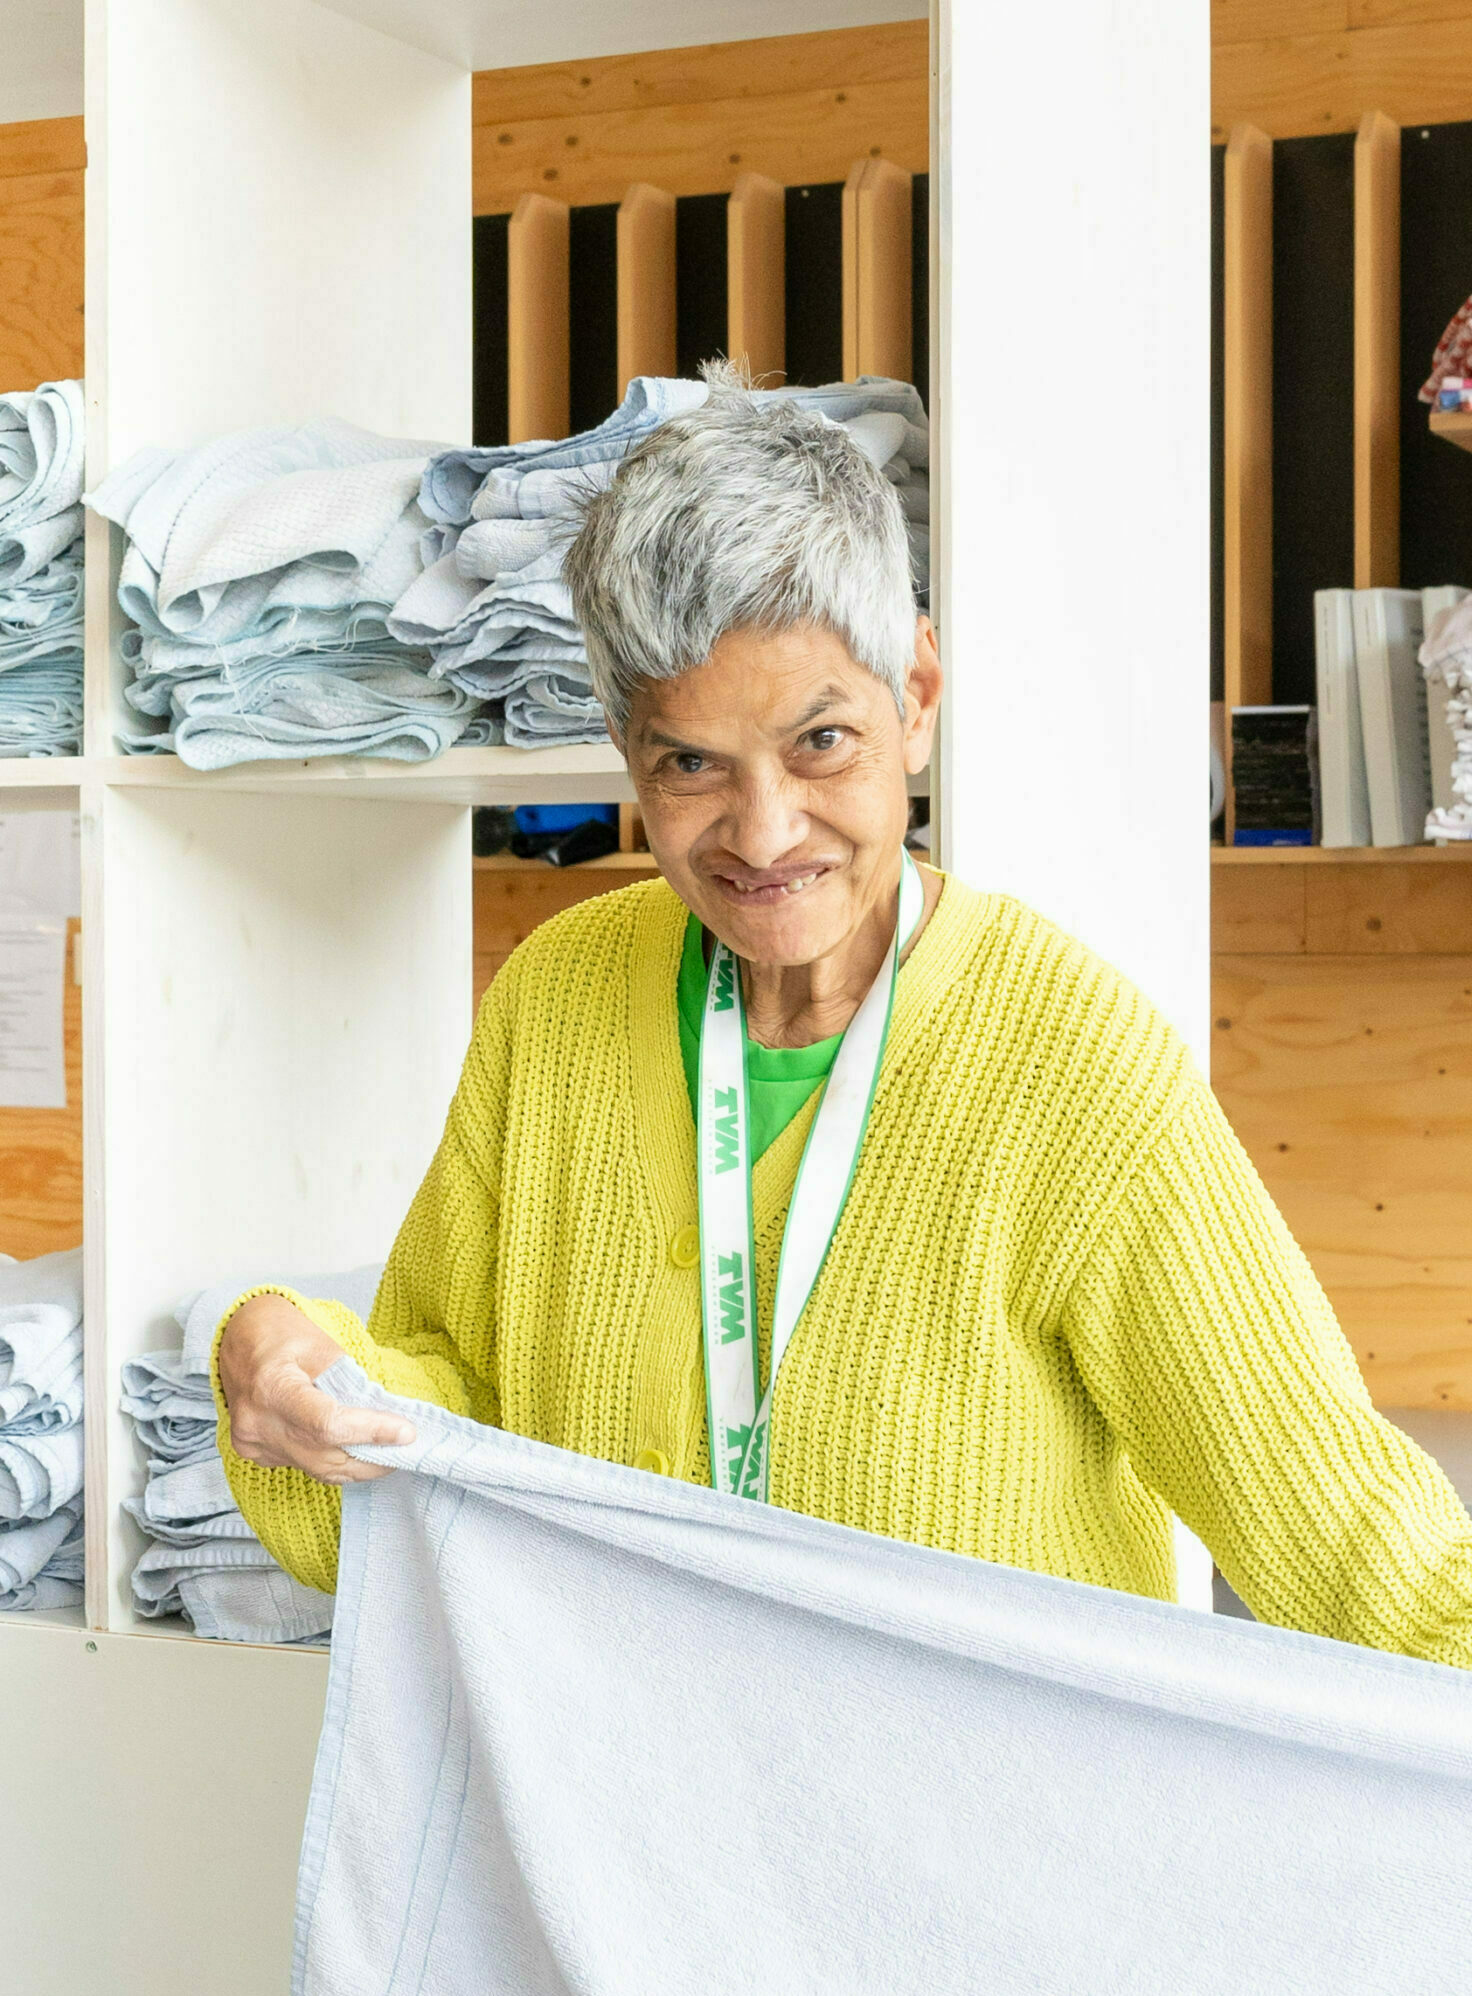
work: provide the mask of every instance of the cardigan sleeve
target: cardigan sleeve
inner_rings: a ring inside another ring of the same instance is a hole
[[[366,1327],[350,1309],[332,1300],[307,1298],[275,1284],[246,1292],[232,1304],[216,1333],[212,1368],[220,1450],[229,1484],[241,1512],[273,1557],[302,1583],[329,1593],[335,1588],[342,1493],[293,1469],[266,1468],[239,1457],[231,1445],[229,1416],[218,1374],[218,1342],[230,1315],[253,1294],[278,1292],[298,1306],[378,1383],[398,1396],[430,1402],[495,1426],[500,1418],[494,1379],[498,1216],[509,1059],[505,995],[498,977],[484,999],[438,1149],[396,1238]]]
[[[1439,1467],[1376,1410],[1326,1297],[1207,1086],[1197,1078],[1143,1157],[1107,1218],[1066,1301],[1063,1324],[1085,1385],[1142,1475],[1208,1546],[1226,1578],[1259,1620],[1447,1664],[1472,1668],[1472,1522]]]

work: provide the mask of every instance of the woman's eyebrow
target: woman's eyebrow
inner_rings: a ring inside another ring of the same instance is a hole
[[[808,726],[816,719],[834,705],[841,705],[845,699],[844,689],[837,686],[829,686],[823,690],[801,716],[791,724],[793,728],[800,729]]]

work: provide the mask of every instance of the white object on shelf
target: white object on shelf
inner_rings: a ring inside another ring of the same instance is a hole
[[[1375,588],[1353,591],[1354,638],[1373,842],[1382,848],[1422,844],[1430,802],[1425,681],[1417,657],[1422,635],[1421,594],[1414,590]]]
[[[1352,589],[1336,588],[1315,591],[1316,683],[1321,809],[1321,844],[1326,847],[1362,847],[1371,844],[1370,809],[1356,663]]]

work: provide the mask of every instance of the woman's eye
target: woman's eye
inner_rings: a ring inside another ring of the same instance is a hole
[[[675,765],[680,774],[693,775],[701,773],[705,766],[705,759],[695,752],[681,752],[674,757]]]
[[[842,730],[837,727],[827,727],[811,731],[807,738],[809,745],[819,752],[828,751],[836,747],[842,739]]]

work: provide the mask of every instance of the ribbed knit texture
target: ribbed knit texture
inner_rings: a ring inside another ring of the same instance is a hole
[[[950,881],[904,968],[865,1145],[838,1233],[784,1364],[774,1400],[773,1502],[885,1535],[1160,1598],[1174,1595],[1170,1507],[1204,1539],[1238,1593],[1265,1620],[1465,1666],[1472,1665],[1472,1525],[1439,1469],[1375,1411],[1326,1299],[1179,1039],[1119,974],[1021,904]],[[367,1332],[343,1308],[296,1299],[383,1385],[562,1447],[625,1464],[652,1447],[691,1481],[708,1481],[698,1273],[687,1252],[696,1217],[694,1133],[680,1051],[674,994],[687,912],[657,881],[587,901],[541,927],[512,957],[485,997],[441,1146],[394,1246]],[[295,1471],[261,1469],[234,1456],[222,1402],[220,1440],[236,1500],[275,1557],[311,1586],[334,1585],[339,1496]],[[763,1360],[785,1207],[813,1111],[809,1103],[753,1170]]]

